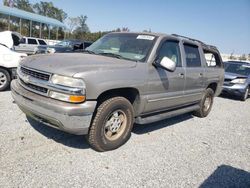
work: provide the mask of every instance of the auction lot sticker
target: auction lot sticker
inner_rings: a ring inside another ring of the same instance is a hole
[[[154,40],[155,37],[154,36],[146,35],[139,35],[138,34],[137,39],[150,40]]]

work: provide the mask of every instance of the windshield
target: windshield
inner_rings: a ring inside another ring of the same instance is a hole
[[[156,37],[151,35],[138,34],[126,33],[112,33],[114,34],[109,34],[103,37],[91,45],[91,46],[85,49],[88,51],[90,51],[95,53],[96,54],[104,55],[122,59],[126,59],[136,61],[145,61],[145,60],[149,53],[155,41]]]
[[[69,46],[70,45],[70,41],[65,41],[67,40],[63,41],[62,41],[56,44],[56,46]]]
[[[225,66],[225,72],[233,73],[247,76],[250,75],[250,64],[248,65],[236,64],[226,63]]]

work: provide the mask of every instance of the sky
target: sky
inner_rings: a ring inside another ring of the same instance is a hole
[[[157,32],[169,34],[175,33],[197,39],[209,44],[217,46],[221,53],[250,54],[250,0],[185,0],[51,0],[55,6],[62,9],[67,13],[69,17],[76,17],[80,15],[88,15],[87,23],[91,31],[91,32],[102,31],[109,31],[117,28],[128,27],[132,31],[142,31],[151,29],[152,32]],[[39,2],[39,0],[30,0],[31,3]]]

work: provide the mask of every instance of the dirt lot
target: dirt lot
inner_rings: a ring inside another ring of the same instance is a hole
[[[130,140],[122,147],[114,151],[102,153],[96,152],[90,148],[82,136],[76,136],[64,133],[47,127],[28,119],[13,102],[10,91],[0,92],[0,187],[116,187],[227,187],[231,186],[250,187],[250,98],[246,102],[225,98],[216,98],[212,111],[208,117],[203,119],[197,118],[189,114],[180,116],[160,122],[143,126],[135,126]]]

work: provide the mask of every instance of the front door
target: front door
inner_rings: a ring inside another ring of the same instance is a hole
[[[168,71],[158,66],[149,65],[148,76],[147,100],[147,103],[145,107],[144,113],[148,113],[156,111],[168,109],[172,107],[177,107],[175,106],[181,105],[185,102],[182,97],[183,97],[185,78],[185,70],[182,65],[181,55],[180,50],[179,41],[166,40],[161,46],[158,51],[157,62],[159,63],[163,57],[167,57],[176,63],[177,67],[175,71],[173,72]]]

